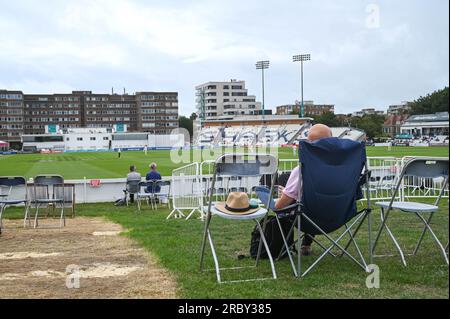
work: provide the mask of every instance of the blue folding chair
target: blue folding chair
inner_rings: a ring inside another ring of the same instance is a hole
[[[274,211],[278,217],[289,215],[295,215],[294,222],[288,234],[290,237],[296,224],[298,230],[297,243],[301,244],[302,233],[313,235],[323,235],[332,243],[328,248],[322,247],[325,251],[302,273],[301,253],[297,254],[298,260],[296,269],[293,261],[292,254],[284,239],[285,250],[289,257],[294,274],[298,277],[305,277],[326,255],[337,256],[331,252],[334,248],[338,248],[341,252],[340,256],[345,255],[368,273],[368,266],[355,238],[367,216],[368,217],[369,237],[369,248],[371,244],[371,221],[370,194],[368,190],[368,180],[370,176],[366,161],[365,143],[332,137],[322,139],[312,142],[300,141],[300,158],[299,167],[301,174],[299,181],[299,200],[294,204],[282,209]],[[363,198],[361,187],[366,184],[367,207],[360,211],[357,210],[357,200]],[[355,247],[360,261],[350,254],[348,248],[353,243]],[[346,229],[334,240],[329,234],[343,227]],[[339,244],[348,234],[350,240],[344,245]],[[372,261],[371,249],[369,249],[369,257]],[[284,238],[286,238],[281,227],[279,228]]]

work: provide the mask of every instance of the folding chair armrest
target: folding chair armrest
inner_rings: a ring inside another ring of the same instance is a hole
[[[273,212],[278,215],[289,215],[296,214],[300,205],[301,208],[301,203],[295,203],[280,209],[274,209]]]

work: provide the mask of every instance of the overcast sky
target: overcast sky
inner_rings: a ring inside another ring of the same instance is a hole
[[[368,0],[289,0],[264,1],[260,0],[193,1],[95,0],[0,0],[0,89],[21,89],[26,93],[62,93],[74,90],[91,90],[97,93],[109,93],[112,87],[120,93],[125,86],[128,93],[139,91],[179,91],[180,113],[187,115],[194,111],[195,86],[204,82],[234,79],[245,80],[250,94],[255,94],[261,101],[261,76],[254,65],[257,60],[267,59],[272,62],[266,74],[266,107],[273,109],[276,105],[292,103],[300,96],[300,66],[292,62],[292,54],[310,53],[312,60],[304,65],[304,98],[319,103],[332,103],[336,105],[336,113],[346,113],[365,107],[384,109],[389,105],[412,99],[449,85],[449,0]]]

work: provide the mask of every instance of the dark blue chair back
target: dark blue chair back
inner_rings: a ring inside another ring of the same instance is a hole
[[[0,186],[10,187],[19,186],[24,186],[26,183],[26,181],[24,177],[18,176],[0,176]]]
[[[360,196],[360,177],[366,162],[365,143],[332,137],[319,140],[314,142],[300,141],[300,152],[299,152],[303,185],[301,202],[303,212],[324,231],[328,233],[338,229],[357,215],[356,201]],[[321,234],[311,223],[302,218],[302,231],[309,234]]]

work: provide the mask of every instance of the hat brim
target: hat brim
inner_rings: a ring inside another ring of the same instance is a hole
[[[215,203],[215,208],[221,212],[224,213],[231,215],[248,215],[256,212],[261,208],[250,208],[249,210],[241,212],[237,212],[231,211],[226,208],[226,203],[224,202],[217,202],[219,203]]]

